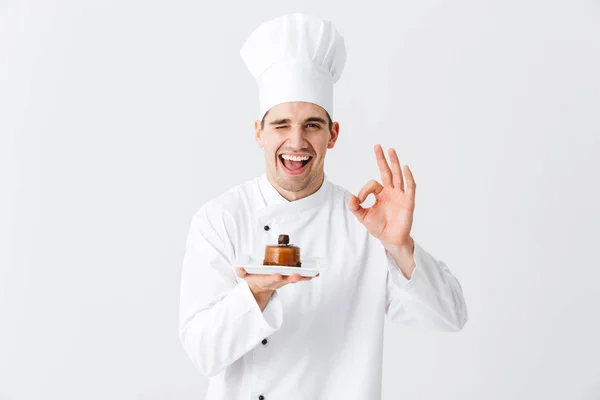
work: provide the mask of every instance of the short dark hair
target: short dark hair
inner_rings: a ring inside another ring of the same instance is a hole
[[[329,114],[326,110],[324,110],[327,116],[328,120],[328,126],[330,132],[332,129],[333,123],[331,118]],[[268,110],[261,121],[261,129],[264,129],[264,125],[265,119],[268,113]]]

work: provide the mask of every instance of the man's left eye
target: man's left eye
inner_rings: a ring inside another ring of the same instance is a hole
[[[306,126],[313,128],[319,128],[319,125],[315,124],[309,124]]]

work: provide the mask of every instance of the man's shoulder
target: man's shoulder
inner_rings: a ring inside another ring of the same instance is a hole
[[[340,184],[333,182],[328,179],[331,189],[330,194],[332,200],[340,202],[347,204],[352,193],[346,188]]]
[[[231,216],[235,214],[235,212],[243,208],[242,206],[251,202],[253,192],[258,189],[258,181],[261,177],[254,177],[235,185],[206,201],[200,206],[196,214],[205,214],[211,216],[222,215],[227,214]]]

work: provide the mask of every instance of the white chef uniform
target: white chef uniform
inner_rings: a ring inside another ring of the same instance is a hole
[[[467,310],[460,284],[444,263],[431,256],[416,242],[414,254],[416,267],[410,280],[406,279],[378,239],[374,238],[348,209],[349,192],[326,179],[318,191],[307,197],[291,202],[282,197],[268,181],[265,174],[236,186],[203,205],[192,219],[182,271],[181,292],[180,336],[184,349],[198,370],[211,378],[206,400],[233,400],[380,399],[381,391],[384,322],[386,314],[393,322],[443,331],[461,330],[467,320]],[[301,248],[302,258],[325,258],[329,269],[311,281],[287,285],[276,291],[265,309],[261,311],[245,280],[237,277],[235,267],[250,257],[262,259],[266,245],[276,244],[279,234],[289,234],[291,243]]]

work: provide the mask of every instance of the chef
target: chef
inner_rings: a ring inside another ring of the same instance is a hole
[[[395,323],[442,331],[461,331],[467,320],[467,310],[460,284],[446,264],[427,252],[411,235],[415,202],[415,180],[408,166],[401,167],[396,151],[388,149],[387,156],[379,144],[373,149],[381,180],[371,180],[355,195],[329,180],[324,171],[326,152],[334,147],[340,134],[339,123],[333,121],[333,87],[340,77],[346,61],[345,42],[331,22],[301,14],[289,14],[262,24],[249,36],[239,53],[258,85],[260,110],[255,125],[255,141],[264,151],[265,173],[233,187],[202,205],[191,220],[182,270],[180,306],[180,337],[184,350],[200,373],[210,378],[206,400],[234,400],[381,399],[381,391],[384,323],[386,319]],[[314,277],[251,274],[240,266],[252,258],[262,260],[266,245],[274,245],[282,233],[288,235],[292,244],[300,248],[301,259],[325,259],[326,269]],[[367,209],[362,204],[370,193],[374,195],[376,203]]]

